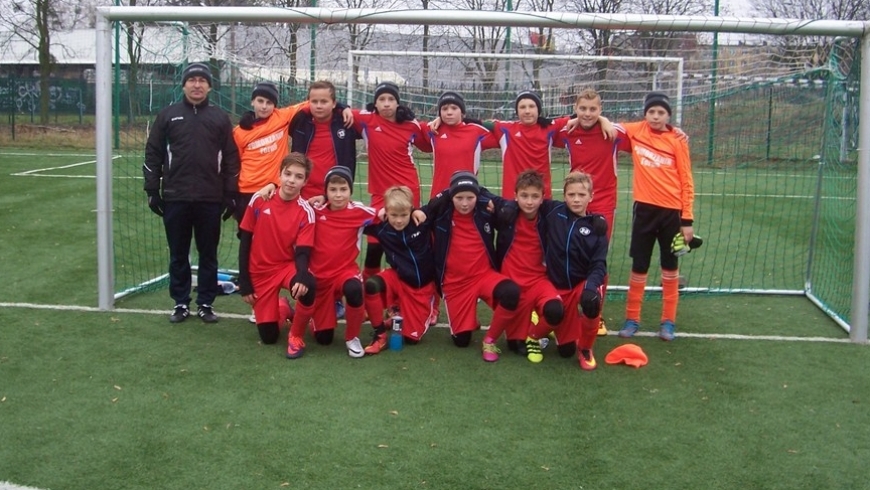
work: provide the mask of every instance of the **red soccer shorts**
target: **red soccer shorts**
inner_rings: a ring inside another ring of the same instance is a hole
[[[499,283],[510,278],[490,269],[469,277],[460,282],[446,284],[442,288],[444,302],[447,313],[451,334],[455,335],[469,331],[473,331],[479,328],[479,323],[477,319],[477,299],[481,298],[492,308],[494,304],[493,291]]]

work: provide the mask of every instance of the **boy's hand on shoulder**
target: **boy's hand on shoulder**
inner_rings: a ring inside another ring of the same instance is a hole
[[[320,208],[325,204],[326,200],[325,196],[321,195],[317,195],[319,196],[314,196],[308,199],[308,203],[312,206]]]
[[[353,111],[347,106],[342,112],[342,116],[345,128],[349,128],[353,125],[354,121]]]
[[[277,190],[277,186],[273,183],[269,183],[255,193],[255,196],[259,196],[261,198],[265,201],[267,201],[274,195]]]
[[[603,116],[599,116],[599,123],[601,127],[604,139],[612,141],[616,139],[617,132],[612,122],[607,118]]]
[[[376,213],[377,219],[382,222],[386,221],[386,213],[385,208],[379,208]]]
[[[566,124],[564,127],[564,130],[569,133],[572,132],[580,126],[580,122],[579,118],[571,118]]]
[[[428,125],[429,129],[433,132],[437,133],[438,129],[439,128],[441,124],[441,120],[440,116],[439,116],[429,122]]]
[[[677,137],[678,140],[682,142],[689,143],[689,137],[681,128],[673,126],[668,125],[673,132],[674,132]]]
[[[411,218],[412,217],[413,222],[418,226],[426,221],[427,217],[425,213],[422,210],[416,209],[412,212]]]

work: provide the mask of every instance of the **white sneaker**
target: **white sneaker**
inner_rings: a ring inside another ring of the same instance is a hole
[[[248,321],[253,324],[255,324],[257,323],[255,315],[252,310],[252,314],[249,316]]]
[[[348,351],[348,355],[353,358],[361,358],[365,356],[365,352],[358,337],[356,337],[351,340],[346,342],[346,346]]]

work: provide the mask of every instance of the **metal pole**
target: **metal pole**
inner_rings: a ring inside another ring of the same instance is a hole
[[[111,58],[112,32],[110,23],[101,12],[96,13],[96,81],[95,85],[96,105],[96,148],[97,246],[98,286],[98,307],[102,310],[111,310],[114,306],[113,288],[114,284],[114,259],[112,245],[113,234],[112,219],[112,147],[111,143],[112,99],[112,62]]]
[[[854,262],[852,288],[850,339],[854,342],[864,343],[868,342],[868,310],[870,299],[870,34],[865,34],[861,39],[861,61],[859,111],[859,128],[858,161]]]
[[[316,44],[317,24],[312,23],[310,27],[311,33],[310,53],[309,70],[309,81],[314,83],[315,79],[316,61]],[[313,8],[317,6],[317,0],[311,0],[311,7]]]
[[[708,122],[707,159],[707,164],[712,165],[713,161],[715,126],[715,106],[717,97],[718,83],[718,31],[713,35],[712,54],[711,91],[709,99]],[[714,5],[714,16],[719,16],[719,0],[715,0]]]
[[[120,59],[120,22],[115,22],[114,25],[115,44],[114,49],[115,53],[114,60],[115,64],[114,69],[114,83],[112,88],[115,92],[113,95],[114,104],[113,131],[113,148],[120,149]],[[115,0],[115,5],[120,6],[120,0]]]

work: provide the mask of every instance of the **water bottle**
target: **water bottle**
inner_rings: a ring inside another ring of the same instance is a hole
[[[226,273],[222,273],[218,272],[217,277],[218,281],[224,281],[231,282],[233,278],[232,275]]]
[[[219,287],[223,294],[228,295],[233,293],[236,291],[236,287],[234,283],[227,281],[218,281]]]
[[[400,316],[394,316],[392,319],[392,330],[391,335],[389,341],[389,346],[390,350],[398,351],[402,349],[403,345],[402,326],[403,318]]]

